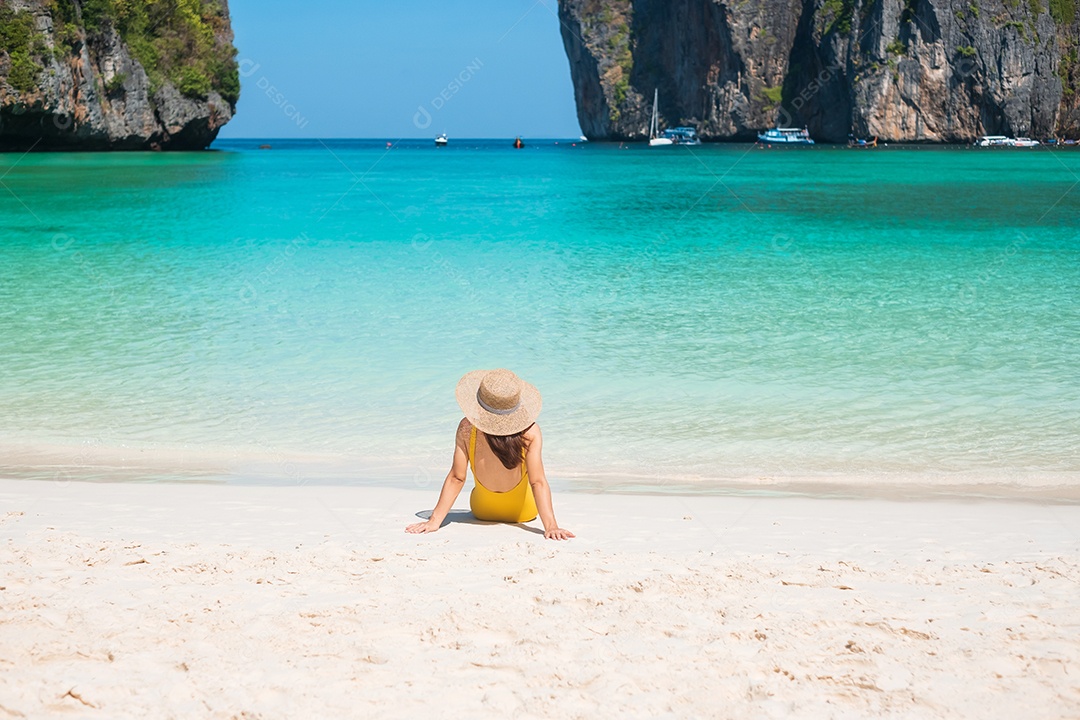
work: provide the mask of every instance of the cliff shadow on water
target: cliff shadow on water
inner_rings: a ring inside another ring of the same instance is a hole
[[[579,119],[588,138],[635,140],[646,138],[654,88],[660,93],[659,113],[665,126],[693,124],[705,140],[751,140],[759,130],[776,125],[807,126],[816,139],[843,143],[850,135],[900,142],[971,142],[983,134],[1074,138],[1080,135],[1080,12],[1077,0],[774,0],[560,0],[562,36],[570,62]]]
[[[165,0],[146,0],[134,3],[117,0],[0,0],[0,150],[205,149],[234,114],[241,87],[226,0],[197,0],[181,4]]]

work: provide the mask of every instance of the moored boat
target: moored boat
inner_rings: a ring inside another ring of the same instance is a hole
[[[446,146],[448,143],[448,137],[446,133],[442,133],[435,138],[435,145],[439,147]]]
[[[673,140],[665,135],[660,137],[658,129],[658,89],[654,89],[654,101],[650,123],[649,136],[649,146],[669,146],[674,144]]]
[[[996,135],[981,136],[976,145],[980,147],[1022,147],[1026,148],[1040,146],[1040,141],[1025,137],[1010,138],[1006,136]]]
[[[520,136],[519,136],[514,139],[513,146],[516,149],[520,149],[524,147],[524,144]]]
[[[758,135],[758,141],[762,143],[773,144],[814,144],[814,142],[809,136],[808,128],[783,128],[777,127],[768,130]]]
[[[700,145],[701,142],[696,133],[696,129],[688,126],[679,126],[681,127],[670,128],[665,130],[662,137],[671,140],[671,144],[678,145]]]

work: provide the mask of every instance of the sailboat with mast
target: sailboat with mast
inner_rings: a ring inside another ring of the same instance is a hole
[[[658,125],[658,89],[654,89],[654,100],[650,125],[649,138],[649,146],[669,146],[674,144],[673,138],[664,136],[660,136]]]

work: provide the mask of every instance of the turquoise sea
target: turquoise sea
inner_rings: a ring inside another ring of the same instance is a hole
[[[437,488],[448,467],[458,413],[453,393],[458,376],[474,368],[507,366],[541,388],[547,467],[556,489],[708,492],[772,488],[813,481],[866,490],[905,483],[992,493],[1034,490],[1080,494],[1080,149],[847,148],[759,149],[744,144],[667,148],[544,140],[516,152],[507,141],[455,141],[444,150],[424,141],[218,141],[215,153],[0,155],[0,475],[37,478],[383,484]]]

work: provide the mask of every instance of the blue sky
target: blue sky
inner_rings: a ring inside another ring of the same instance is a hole
[[[369,1],[319,0],[302,4],[280,0],[229,0],[241,72],[242,93],[236,117],[219,133],[222,138],[265,137],[365,137],[378,138],[431,137],[443,131],[454,137],[577,137],[579,133],[568,66],[559,31],[555,0],[451,0],[444,2],[409,0]]]

